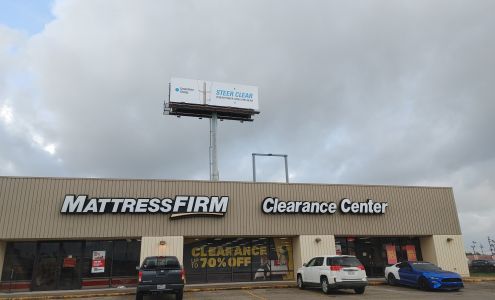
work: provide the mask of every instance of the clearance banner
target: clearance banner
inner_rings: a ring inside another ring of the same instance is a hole
[[[386,247],[387,259],[387,263],[390,264],[396,264],[397,262],[396,248],[395,245],[391,244],[387,244]]]
[[[184,265],[188,283],[201,282],[212,282],[216,280],[230,281],[231,278],[241,278],[244,280],[273,280],[274,278],[282,280],[290,279],[294,279],[293,268],[294,270],[292,242],[292,238],[234,238],[198,239],[189,239],[185,241],[184,250]]]

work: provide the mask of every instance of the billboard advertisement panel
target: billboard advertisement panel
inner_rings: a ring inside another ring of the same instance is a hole
[[[258,87],[253,86],[198,80],[178,78],[172,78],[170,89],[170,103],[182,103],[203,105],[246,109],[250,109],[255,111],[259,111],[258,100]]]
[[[198,80],[176,78],[171,78],[170,102],[186,103],[193,104],[204,104],[203,93],[200,93],[200,89],[201,91],[204,83]]]

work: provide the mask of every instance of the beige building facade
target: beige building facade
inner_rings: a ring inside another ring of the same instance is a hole
[[[263,183],[159,180],[0,177],[0,289],[41,290],[72,288],[88,288],[135,284],[135,267],[148,255],[176,255],[186,270],[187,282],[210,282],[272,280],[293,280],[295,270],[312,257],[323,254],[355,254],[363,263],[369,276],[383,276],[383,267],[398,260],[426,260],[465,276],[469,275],[453,192],[451,188],[431,187]],[[69,283],[65,278],[69,275],[72,279]]]

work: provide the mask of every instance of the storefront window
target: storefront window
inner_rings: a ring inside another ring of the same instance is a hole
[[[139,264],[140,254],[140,243],[136,240],[121,240],[119,241],[114,241],[113,256],[112,276],[136,276],[137,274],[136,268]]]
[[[261,238],[227,238],[205,239],[186,239],[184,247],[184,266],[186,270],[186,279],[188,283],[213,282],[245,281],[260,280],[284,280],[293,279],[292,238]]]
[[[8,242],[1,279],[2,282],[29,281],[28,285],[23,284],[25,289],[38,290],[76,289],[83,287],[105,287],[123,285],[135,285],[137,280],[137,272],[135,267],[139,265],[141,242],[135,239],[126,240],[84,241],[51,241],[29,242]],[[8,288],[16,287],[8,284]]]
[[[33,266],[36,254],[36,242],[14,242],[12,243],[8,243],[7,246],[1,279],[3,281],[8,281],[31,280],[33,271]]]
[[[86,241],[84,253],[83,266],[83,277],[88,278],[101,278],[110,277],[111,272],[112,259],[113,241]],[[93,251],[104,251],[106,258],[104,262],[103,268],[96,270],[93,267]]]

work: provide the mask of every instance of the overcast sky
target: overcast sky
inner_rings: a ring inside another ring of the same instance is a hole
[[[473,240],[484,242],[486,251],[488,234],[495,240],[495,67],[495,1],[265,1],[142,1],[104,0],[32,1],[0,0],[0,175],[189,179],[208,179],[209,122],[204,120],[163,116],[163,104],[168,94],[168,83],[171,76],[260,86],[260,113],[253,123],[219,122],[218,143],[220,180],[248,181],[252,179],[251,152],[289,154],[290,182],[447,186],[453,187],[467,249]],[[259,181],[284,181],[283,159],[259,158],[257,162]]]

